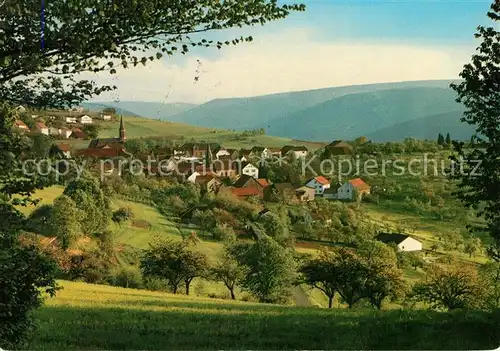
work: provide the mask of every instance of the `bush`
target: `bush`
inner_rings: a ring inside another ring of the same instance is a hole
[[[113,212],[112,217],[113,222],[120,224],[127,220],[130,220],[133,216],[132,210],[129,208],[122,207],[117,210]]]
[[[131,288],[138,289],[143,286],[142,277],[141,273],[139,269],[135,267],[123,267],[117,274],[115,278],[115,285],[126,288]]]
[[[213,236],[215,240],[217,240],[227,242],[233,242],[236,240],[236,236],[235,232],[231,227],[226,224],[217,224],[215,228],[213,230]]]

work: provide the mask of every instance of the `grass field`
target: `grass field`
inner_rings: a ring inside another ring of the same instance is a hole
[[[286,145],[305,145],[312,149],[318,148],[321,144],[312,142],[301,141],[265,135],[253,136],[243,139],[236,138],[241,133],[233,131],[200,127],[178,123],[135,117],[124,117],[125,126],[127,138],[132,139],[136,138],[161,136],[176,141],[189,140],[191,139],[217,142],[229,148],[250,148],[254,146],[259,146],[278,147]],[[103,138],[108,137],[116,137],[118,133],[119,122],[106,122],[102,124],[103,128],[98,135]]]
[[[409,350],[424,349],[492,349],[499,346],[500,338],[498,329],[500,313],[492,314],[471,312],[443,313],[424,311],[387,311],[303,308],[236,302],[222,300],[197,298],[153,292],[61,281],[62,288],[55,298],[50,298],[42,309],[35,313],[40,327],[28,348],[39,350],[47,350],[146,349],[150,350],[169,349],[405,349]]]

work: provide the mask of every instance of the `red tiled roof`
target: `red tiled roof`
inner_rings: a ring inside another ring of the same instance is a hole
[[[348,181],[354,187],[361,189],[370,189],[370,186],[366,183],[360,178],[356,178]]]
[[[265,187],[269,186],[269,183],[267,179],[259,178],[261,179],[257,179],[257,181],[261,186],[265,188]]]
[[[317,182],[323,185],[331,184],[330,183],[330,181],[324,177],[322,176],[318,176],[314,178]]]
[[[103,158],[107,157],[112,158],[110,157],[115,157],[122,156],[126,154],[124,150],[125,149],[117,149],[112,148],[108,149],[83,149],[77,150],[76,155],[76,156],[93,157]]]
[[[20,120],[16,120],[14,124],[15,127],[20,127],[28,129],[27,125],[22,121]]]
[[[58,144],[58,147],[61,151],[66,152],[71,150],[71,146],[70,145],[65,143],[60,143],[62,144]]]
[[[36,124],[39,129],[47,129],[47,126],[42,122],[37,122]]]
[[[258,196],[260,195],[260,193],[259,189],[255,188],[230,188],[231,192],[236,196],[239,197]]]

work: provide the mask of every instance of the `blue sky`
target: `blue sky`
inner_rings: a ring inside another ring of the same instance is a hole
[[[238,36],[252,35],[256,41],[221,50],[198,48],[188,55],[169,58],[145,68],[120,72],[113,82],[121,88],[114,95],[114,99],[162,101],[168,96],[169,102],[203,102],[215,98],[258,95],[278,92],[319,88],[331,86],[423,79],[456,79],[463,65],[469,60],[477,44],[473,36],[478,24],[489,24],[486,15],[492,2],[487,1],[371,1],[304,0],[306,11],[295,13],[285,19],[261,26],[210,33],[203,36],[208,39],[225,40]],[[98,81],[109,82],[109,77],[99,77]],[[196,84],[193,79],[196,74],[201,76]]]

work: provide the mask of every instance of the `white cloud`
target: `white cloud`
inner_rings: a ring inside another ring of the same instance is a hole
[[[115,84],[120,88],[110,95],[101,95],[98,100],[111,99],[174,102],[203,102],[217,98],[252,96],[279,92],[368,83],[434,79],[456,79],[462,67],[469,59],[473,48],[457,46],[428,46],[405,44],[366,42],[335,42],[315,41],[315,33],[306,29],[295,29],[260,37],[253,42],[225,48],[220,53],[217,59],[191,56],[186,56],[183,66],[158,61],[146,67],[139,67],[121,71],[113,78],[106,74],[100,74],[95,78],[98,83]],[[193,83],[198,68],[200,72],[198,82]],[[196,59],[202,61],[200,67]]]

